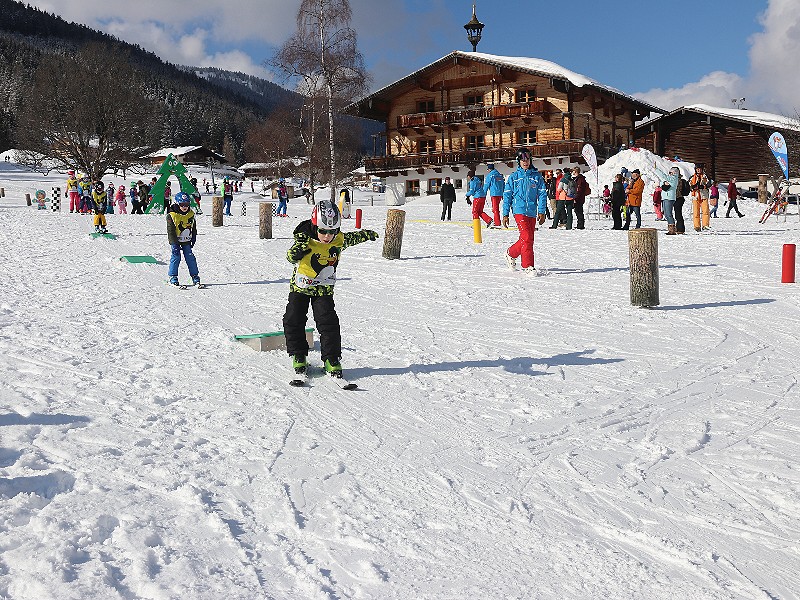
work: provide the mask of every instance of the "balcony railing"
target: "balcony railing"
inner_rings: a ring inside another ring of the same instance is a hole
[[[542,114],[550,112],[549,102],[543,100],[524,103],[453,108],[449,110],[401,115],[397,116],[397,125],[398,129],[421,127],[439,126],[451,124],[512,118],[518,118]]]
[[[488,162],[502,162],[515,161],[517,148],[512,146],[507,148],[484,148],[473,150],[456,150],[449,152],[439,152],[420,154],[409,154],[398,156],[368,157],[365,162],[366,172],[371,173],[395,171],[411,169],[478,164]],[[531,151],[534,158],[542,158],[580,155],[583,147],[588,141],[582,140],[566,140],[525,146]],[[615,153],[617,149],[594,142],[589,142],[594,146],[598,158],[607,159]]]

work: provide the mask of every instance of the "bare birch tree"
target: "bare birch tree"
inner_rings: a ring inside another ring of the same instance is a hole
[[[336,201],[336,163],[334,125],[334,115],[341,106],[364,94],[368,87],[370,78],[365,68],[363,57],[358,49],[356,32],[350,27],[352,12],[348,0],[302,0],[297,16],[297,31],[283,44],[270,63],[284,73],[287,79],[296,82],[297,90],[309,100],[324,97],[328,121],[328,139],[330,155],[330,173],[331,201]],[[316,109],[316,103],[307,104],[306,114]]]

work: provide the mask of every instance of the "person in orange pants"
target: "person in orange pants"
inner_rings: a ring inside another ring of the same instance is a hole
[[[709,192],[710,184],[708,177],[704,172],[704,163],[697,163],[694,174],[689,182],[693,204],[693,219],[695,231],[707,230],[710,225]]]

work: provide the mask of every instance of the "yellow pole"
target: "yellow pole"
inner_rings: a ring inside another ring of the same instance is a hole
[[[481,221],[478,217],[473,220],[473,227],[474,243],[482,243]]]

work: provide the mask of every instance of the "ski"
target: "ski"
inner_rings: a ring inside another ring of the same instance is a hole
[[[191,287],[193,287],[197,289],[207,289],[208,286],[205,284],[183,284],[178,286],[180,290],[185,290]]]
[[[328,374],[327,377],[333,380],[340,389],[347,390],[354,390],[358,389],[357,384],[350,382],[344,378],[341,374],[336,375]]]

